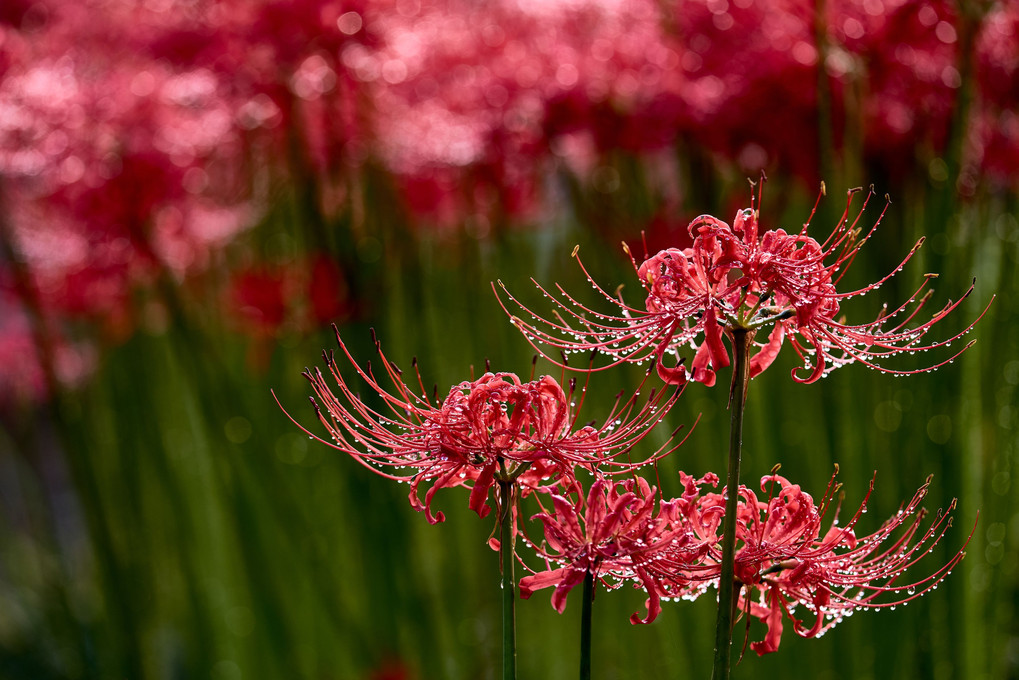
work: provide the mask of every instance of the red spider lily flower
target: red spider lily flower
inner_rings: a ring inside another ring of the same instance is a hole
[[[668,600],[694,600],[706,591],[718,577],[720,526],[724,511],[724,502],[718,494],[703,494],[702,486],[716,487],[719,482],[718,475],[710,472],[698,479],[680,470],[680,477],[684,490],[680,497],[661,504],[674,528],[690,539],[658,543],[654,549],[640,556],[639,562],[650,585],[648,591],[653,599]],[[639,620],[633,617],[631,623],[647,623],[651,620]]]
[[[555,586],[551,604],[560,614],[565,610],[567,594],[590,573],[608,589],[616,589],[628,581],[641,582],[649,594],[646,617],[634,613],[630,618],[632,623],[650,623],[661,611],[659,589],[648,566],[666,548],[672,557],[682,555],[685,562],[694,562],[707,551],[707,546],[697,541],[686,528],[673,523],[673,501],[662,502],[656,512],[656,490],[642,478],[629,479],[615,484],[600,475],[591,486],[585,501],[579,486],[572,489],[570,494],[553,496],[553,513],[539,513],[532,518],[543,522],[545,542],[534,549],[546,560],[547,569],[520,579],[521,597],[527,599],[536,590]]]
[[[920,530],[927,511],[920,507],[930,485],[930,478],[903,507],[874,533],[860,537],[855,530],[873,488],[873,482],[858,510],[843,527],[838,522],[838,501],[832,503],[839,488],[833,476],[820,503],[786,479],[774,473],[761,478],[761,489],[769,494],[764,502],[752,491],[741,485],[738,509],[735,577],[741,588],[737,606],[768,626],[764,640],[750,644],[760,656],[778,650],[784,619],[789,619],[796,634],[806,638],[819,637],[856,611],[874,608],[892,608],[910,601],[937,587],[963,557],[965,545],[933,573],[916,581],[900,582],[900,577],[938,543],[950,526],[954,500],[945,513],[939,512],[927,530]],[[702,535],[717,532],[724,513],[724,495],[709,493],[685,506],[691,528]],[[716,544],[708,543],[710,549],[696,575],[687,570],[681,578],[711,578],[717,583],[721,553]],[[796,614],[799,607],[813,615],[813,622],[806,622]],[[821,530],[827,512],[833,512],[829,529]],[[759,591],[759,600],[751,600],[752,590]]]
[[[611,473],[629,472],[671,452],[683,442],[672,444],[674,435],[645,461],[620,460],[661,421],[679,392],[652,391],[643,406],[637,409],[637,395],[625,401],[620,397],[602,426],[585,425],[577,429],[576,382],[571,380],[569,394],[549,375],[525,383],[512,373],[487,373],[480,378],[453,386],[444,400],[427,395],[414,361],[420,393],[405,384],[400,369],[385,357],[375,340],[383,370],[394,389],[383,389],[370,364],[365,369],[357,365],[337,332],[339,347],[383,404],[378,410],[361,398],[343,377],[332,353],[325,355],[329,372],[339,389],[335,394],[320,370],[305,372],[317,396],[311,401],[333,441],[328,443],[384,477],[410,483],[410,504],[434,523],[444,520],[442,512],[431,514],[432,497],[440,488],[462,486],[472,489],[468,506],[483,518],[490,510],[486,502],[495,481],[513,481],[525,492],[559,482],[574,483],[574,466],[607,466]],[[423,503],[418,493],[425,484],[428,488]]]
[[[538,350],[547,345],[569,352],[598,350],[609,355],[615,364],[656,359],[659,375],[669,383],[681,384],[690,379],[712,385],[716,370],[729,365],[730,359],[723,337],[734,328],[753,332],[771,326],[767,341],[754,343],[750,364],[751,378],[772,364],[786,338],[803,363],[791,375],[797,382],[812,383],[839,366],[859,362],[887,373],[910,374],[937,368],[952,361],[969,346],[927,369],[895,370],[878,364],[890,356],[945,347],[970,331],[983,314],[960,332],[944,340],[923,344],[924,336],[972,292],[973,286],[957,301],[951,301],[925,321],[916,321],[932,295],[925,288],[934,275],[929,275],[907,302],[891,310],[886,305],[873,321],[857,325],[846,324],[840,317],[843,302],[875,290],[894,276],[894,272],[858,290],[839,293],[836,286],[864,244],[873,235],[885,211],[861,239],[860,219],[874,191],[868,192],[858,213],[851,219],[852,200],[859,189],[849,190],[845,211],[828,239],[822,244],[806,234],[810,219],[799,232],[789,233],[782,229],[758,232],[760,192],[747,209],[739,211],[731,225],[707,215],[696,218],[688,227],[695,241],[689,249],[666,249],[638,265],[631,255],[631,262],[647,295],[643,309],[633,307],[602,289],[579,263],[595,290],[620,310],[619,316],[591,311],[558,286],[556,295],[537,285],[555,304],[555,321],[543,320],[506,293],[534,322],[511,315],[512,320]],[[677,354],[686,346],[695,349],[691,366],[667,367],[664,354]],[[901,270],[923,242],[921,238],[895,271]]]

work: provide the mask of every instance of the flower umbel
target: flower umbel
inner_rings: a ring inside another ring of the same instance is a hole
[[[760,655],[778,650],[784,619],[788,619],[797,635],[808,638],[819,637],[859,609],[893,608],[916,598],[937,587],[963,557],[965,545],[942,566],[920,580],[900,582],[900,577],[938,543],[950,526],[954,500],[946,512],[939,511],[926,530],[920,529],[927,512],[921,507],[930,483],[929,478],[903,507],[872,534],[857,537],[856,526],[866,507],[874,482],[858,509],[843,527],[838,522],[839,503],[835,498],[840,488],[833,477],[819,503],[799,487],[775,472],[762,478],[761,489],[768,497],[761,501],[755,492],[741,486],[738,510],[735,577],[738,588],[738,608],[768,625],[765,639],[750,645]],[[690,506],[688,516],[694,525],[710,529],[717,528],[725,502],[720,494],[709,493]],[[719,554],[713,549],[704,560],[707,567],[699,577],[717,579]],[[797,616],[799,608],[812,614],[811,622]],[[829,529],[822,532],[825,516],[831,514]],[[755,589],[760,597],[751,598]]]
[[[607,589],[619,588],[628,581],[641,582],[649,595],[646,617],[632,614],[631,621],[645,623],[653,621],[661,610],[659,591],[647,566],[665,551],[674,559],[681,555],[684,562],[694,562],[707,552],[707,547],[683,526],[674,522],[674,501],[662,502],[656,511],[656,490],[642,478],[629,479],[615,484],[600,475],[591,486],[585,499],[579,486],[562,495],[553,496],[553,511],[534,515],[543,523],[545,541],[535,549],[546,560],[548,568],[522,579],[520,585],[522,597],[527,599],[535,590],[555,586],[551,604],[560,613],[565,609],[567,594],[590,574]]]
[[[328,371],[339,390],[330,387],[322,370],[304,372],[318,397],[310,400],[333,441],[319,440],[352,456],[355,460],[384,477],[410,483],[410,503],[433,523],[444,520],[443,514],[430,511],[434,494],[441,488],[463,486],[471,489],[469,506],[483,518],[490,510],[487,500],[496,480],[512,481],[524,492],[558,483],[573,484],[575,467],[603,466],[609,474],[629,472],[671,452],[683,442],[674,442],[676,433],[647,459],[636,461],[623,458],[660,421],[680,392],[676,390],[653,390],[638,409],[637,395],[625,400],[621,396],[600,428],[591,423],[577,428],[576,381],[570,380],[568,392],[550,375],[525,382],[512,373],[491,373],[454,385],[440,402],[437,389],[429,398],[414,361],[418,392],[405,383],[400,369],[383,354],[377,339],[375,343],[385,377],[393,386],[384,389],[370,363],[364,369],[356,363],[336,331],[339,348],[382,403],[377,409],[361,398],[344,378],[332,352],[324,354]],[[427,485],[423,502],[419,491]],[[579,390],[581,400],[587,386]]]
[[[772,363],[787,338],[803,364],[791,374],[799,382],[812,383],[839,366],[859,362],[887,373],[908,374],[936,368],[950,362],[970,345],[926,369],[896,370],[879,364],[897,354],[942,348],[969,332],[979,318],[955,335],[939,341],[924,343],[927,332],[961,304],[974,287],[924,320],[919,315],[932,296],[927,286],[936,275],[929,274],[906,302],[894,308],[884,307],[874,320],[853,326],[841,318],[841,304],[877,289],[898,272],[924,242],[918,241],[895,271],[862,288],[840,293],[836,287],[866,241],[872,236],[885,213],[884,209],[866,233],[860,226],[862,215],[873,195],[872,187],[855,216],[851,216],[853,199],[862,189],[848,191],[845,211],[823,244],[806,234],[817,205],[800,231],[770,230],[759,233],[760,188],[748,208],[738,212],[731,225],[705,214],[688,225],[694,244],[688,248],[663,250],[639,264],[629,255],[646,296],[643,309],[627,305],[620,296],[607,293],[577,260],[595,290],[621,311],[617,316],[592,311],[558,286],[554,294],[537,285],[555,304],[555,320],[544,320],[521,306],[533,323],[511,314],[512,320],[536,348],[555,347],[570,352],[596,349],[610,356],[614,364],[655,359],[661,378],[678,385],[690,380],[713,385],[716,371],[730,364],[730,355],[723,338],[731,329],[770,329],[766,342],[754,342],[750,360],[750,377],[758,375]],[[695,352],[690,367],[666,365],[665,354],[677,355],[688,346]],[[520,304],[507,292],[510,302]]]

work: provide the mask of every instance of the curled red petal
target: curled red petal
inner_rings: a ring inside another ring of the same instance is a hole
[[[697,382],[709,387],[715,385],[715,372],[709,368],[711,352],[707,342],[703,342],[698,349],[691,364],[692,374],[692,379]]]
[[[722,339],[722,328],[718,321],[715,309],[712,307],[705,311],[704,324],[704,331],[705,337],[703,346],[707,346],[707,351],[710,359],[712,368],[715,370],[729,366],[730,362],[729,356]]]
[[[565,567],[552,570],[548,570],[524,577],[520,581],[519,585],[521,599],[528,599],[536,591],[549,587],[558,586],[566,572],[571,570]]]
[[[688,381],[687,371],[684,365],[679,365],[674,368],[670,368],[666,366],[661,355],[658,355],[656,363],[656,369],[659,377],[667,384],[680,386],[686,384]]]
[[[645,603],[647,610],[647,615],[642,618],[636,612],[631,615],[630,620],[631,624],[647,624],[653,622],[661,611],[661,603],[657,588],[653,578],[647,571],[639,567],[635,570],[643,583],[648,596],[649,596]]]
[[[432,516],[430,505],[435,494],[440,489],[447,485],[450,480],[457,474],[456,467],[441,476],[436,480],[426,493],[423,508],[426,514],[427,521],[431,524],[443,522],[445,518],[441,511]],[[416,509],[420,510],[422,506],[416,496],[419,477],[412,483],[411,498],[412,506],[417,500],[417,505]]]
[[[769,593],[770,607],[767,614],[763,619],[769,629],[763,641],[751,643],[751,648],[760,656],[777,651],[783,629],[782,617],[783,613],[779,592],[773,589]]]
[[[587,570],[575,568],[565,568],[565,578],[561,578],[551,599],[553,608],[559,613],[563,613],[566,606],[566,599],[569,593],[573,588],[582,583]]]
[[[482,470],[480,475],[475,481],[469,499],[469,508],[476,511],[480,518],[486,517],[491,509],[487,502],[489,490],[493,483],[496,463],[493,461]]]
[[[783,324],[777,323],[771,333],[768,343],[750,359],[750,378],[755,377],[768,368],[773,362],[777,356],[783,343],[785,333]]]

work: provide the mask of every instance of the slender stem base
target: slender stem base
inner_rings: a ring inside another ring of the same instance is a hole
[[[592,618],[592,609],[594,593],[594,574],[590,571],[586,572],[583,584],[583,594],[581,618],[580,663],[580,680],[590,680],[591,676]]]
[[[512,498],[514,481],[499,481],[500,500],[499,515],[500,531],[500,548],[502,603],[502,617],[503,635],[502,650],[503,680],[516,680],[515,594],[514,564],[512,523]]]
[[[749,376],[749,350],[754,331],[746,329],[734,329],[730,332],[734,353],[733,376],[730,397],[730,410],[731,414],[729,452],[727,471],[726,502],[722,542],[722,559],[719,584],[719,601],[712,680],[728,680],[730,673],[730,655],[732,636],[734,605],[734,569],[736,522],[741,456],[743,419]]]

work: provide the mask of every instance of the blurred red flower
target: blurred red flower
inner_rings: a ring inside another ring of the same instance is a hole
[[[342,271],[333,259],[320,253],[278,264],[265,263],[233,271],[224,305],[232,316],[240,322],[241,327],[257,337],[274,337],[284,329],[302,332],[347,319],[354,312],[354,306]]]

